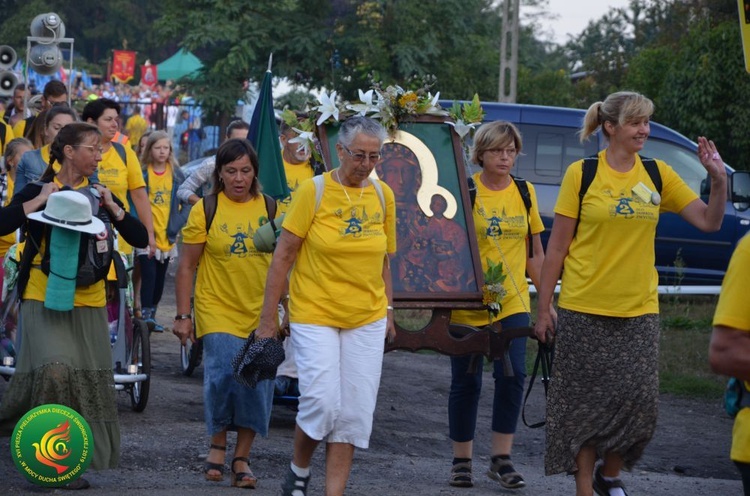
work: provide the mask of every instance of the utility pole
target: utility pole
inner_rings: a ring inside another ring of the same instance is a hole
[[[520,0],[503,0],[501,36],[500,65],[498,101],[509,103],[515,103],[517,96],[518,52],[519,26],[519,6]]]

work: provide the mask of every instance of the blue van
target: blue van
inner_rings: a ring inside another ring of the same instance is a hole
[[[573,162],[595,154],[606,146],[606,141],[601,132],[581,145],[577,132],[581,126],[585,111],[580,109],[482,102],[486,121],[505,120],[518,125],[523,138],[523,151],[517,162],[514,174],[533,183],[536,188],[541,216],[546,229],[542,239],[545,245],[551,229],[558,190],[567,167]],[[750,172],[737,172],[727,165],[729,199],[721,229],[715,233],[703,233],[689,224],[676,214],[662,214],[658,225],[655,243],[657,268],[661,285],[720,285],[732,253],[739,239],[750,230]],[[650,136],[641,154],[666,161],[706,202],[708,197],[707,175],[696,154],[697,144],[675,131],[652,121]]]

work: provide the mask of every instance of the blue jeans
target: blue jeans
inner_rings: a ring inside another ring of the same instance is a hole
[[[479,400],[481,391],[484,357],[478,356],[476,372],[471,374],[468,370],[472,356],[451,357],[452,380],[449,398],[449,436],[453,442],[468,442],[474,439]],[[526,374],[525,361],[527,338],[516,338],[511,342],[509,354],[514,376],[505,378],[503,370],[503,359],[494,360],[493,375],[495,382],[492,422],[492,432],[511,434],[515,433],[522,402],[523,391]],[[500,323],[503,329],[530,326],[530,315],[526,313],[517,313],[501,319]]]

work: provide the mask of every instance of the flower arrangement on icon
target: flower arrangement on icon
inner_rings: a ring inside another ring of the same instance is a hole
[[[337,91],[329,93],[323,92],[319,98],[319,105],[313,108],[320,114],[315,124],[320,125],[332,119],[337,122],[353,115],[368,116],[379,120],[392,136],[397,131],[399,124],[423,115],[448,116],[448,112],[442,109],[438,103],[439,92],[433,95],[431,89],[436,83],[436,77],[428,75],[421,78],[413,77],[406,83],[411,84],[417,83],[422,84],[416,89],[406,89],[398,85],[391,85],[385,86],[380,82],[374,82],[369,90],[365,92],[358,90],[359,101],[337,103]]]
[[[475,94],[471,102],[465,102],[462,105],[455,101],[449,111],[449,115],[455,122],[448,122],[454,129],[460,140],[465,164],[468,168],[471,162],[470,157],[470,146],[474,133],[478,127],[483,121],[485,113],[481,106],[478,94]],[[471,169],[466,169],[469,174],[471,174]]]
[[[482,302],[487,308],[491,322],[499,314],[502,309],[502,302],[507,293],[503,285],[506,277],[503,271],[503,267],[502,263],[495,263],[487,258],[487,269],[484,273],[484,284],[482,288]]]

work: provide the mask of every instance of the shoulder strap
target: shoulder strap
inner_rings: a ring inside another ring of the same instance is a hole
[[[324,175],[318,175],[313,177],[313,181],[315,189],[315,205],[314,212],[317,212],[320,206],[325,186]]]
[[[277,205],[275,200],[270,196],[264,193],[265,206],[268,220],[271,221],[276,217],[276,213]]]
[[[125,165],[127,166],[128,165],[127,158],[127,154],[124,145],[118,142],[111,142],[112,145],[115,149]]]
[[[475,205],[476,201],[477,191],[477,187],[473,177],[469,176],[467,180],[468,187],[469,191],[471,208],[473,209]]]
[[[379,179],[375,179],[369,178],[370,183],[373,185],[379,198],[380,203],[384,214],[386,209],[385,205],[385,201],[382,186]]]
[[[325,186],[325,181],[323,175],[317,175],[312,178],[315,188],[315,205],[314,212],[317,212],[320,206]],[[384,194],[380,181],[377,179],[368,178],[369,181],[375,189],[384,213],[386,210]]]
[[[203,198],[203,202],[205,221],[206,227],[205,229],[207,235],[208,233],[216,213],[217,205],[217,194],[208,194]]]
[[[0,152],[4,152],[4,148],[6,135],[6,128],[7,124],[0,124]]]
[[[530,211],[532,206],[531,197],[527,181],[522,178],[518,178],[511,175],[511,177],[515,183],[518,189],[527,212],[527,227],[528,229],[527,234],[529,254],[529,258],[533,258],[534,253],[533,250],[533,243],[531,229]]]
[[[577,231],[580,220],[583,199],[590,186],[595,178],[598,166],[598,155],[587,157],[583,160],[582,167],[582,176],[579,194],[579,205],[573,237],[577,236]]]
[[[657,165],[655,160],[651,158],[640,156],[642,163],[655,187],[657,192],[661,194],[663,185],[660,173]]]

